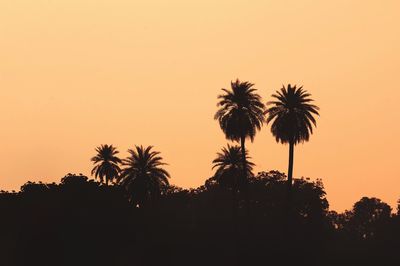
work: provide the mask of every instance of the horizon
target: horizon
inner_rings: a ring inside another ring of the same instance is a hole
[[[339,1],[331,3],[264,1],[199,1],[141,1],[105,0],[100,3],[92,0],[55,2],[18,0],[0,4],[0,56],[2,60],[0,64],[0,121],[3,126],[0,141],[1,147],[0,190],[17,190],[28,181],[58,182],[68,173],[90,175],[95,148],[102,144],[114,144],[123,159],[134,145],[153,145],[168,164],[166,168],[171,174],[170,183],[185,188],[201,186],[214,173],[211,167],[216,154],[228,142],[213,117],[217,109],[217,96],[237,78],[254,83],[265,104],[273,93],[289,83],[305,87],[321,110],[311,141],[296,146],[294,158],[294,177],[322,178],[331,210],[342,211],[349,209],[363,196],[380,198],[395,210],[400,196],[400,177],[394,166],[398,163],[400,106],[395,103],[400,94],[395,75],[400,67],[400,19],[397,14],[400,4],[396,1]],[[276,170],[287,173],[288,146],[277,143],[265,124],[253,143],[247,142],[249,154],[256,166],[254,172]]]

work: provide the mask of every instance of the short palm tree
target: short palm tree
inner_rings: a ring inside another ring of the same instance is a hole
[[[282,89],[271,96],[277,100],[268,102],[266,106],[271,106],[266,109],[267,119],[267,123],[272,122],[271,131],[277,142],[280,142],[284,144],[288,143],[289,145],[288,187],[290,196],[291,191],[293,172],[294,147],[296,144],[308,141],[310,136],[313,132],[313,125],[316,126],[316,122],[315,115],[319,115],[318,111],[319,107],[310,103],[314,101],[310,97],[311,95],[301,87],[291,86],[290,83],[287,87],[283,86]]]
[[[253,84],[248,82],[240,82],[238,78],[235,82],[231,82],[231,90],[223,89],[224,94],[218,96],[219,101],[217,105],[221,108],[215,114],[214,119],[218,120],[221,128],[227,139],[234,141],[240,141],[242,153],[242,157],[243,165],[246,165],[245,139],[248,138],[253,141],[257,131],[260,130],[265,119],[264,111],[265,107],[262,102],[261,97],[257,94]],[[247,174],[244,170],[243,175]],[[245,166],[243,170],[247,167]]]
[[[214,176],[215,179],[220,185],[230,187],[234,190],[237,190],[243,182],[243,170],[242,151],[240,146],[230,146],[228,143],[227,147],[223,147],[221,151],[217,153],[217,157],[213,161],[213,169],[216,168],[216,172]],[[249,161],[250,157],[248,155],[246,150],[245,158],[246,156],[246,176],[253,176],[252,171],[254,165],[255,164]]]
[[[135,146],[135,149],[129,149],[128,151],[130,155],[128,158],[124,159],[122,163],[124,167],[122,170],[120,177],[120,184],[126,188],[131,195],[131,200],[136,204],[142,206],[149,202],[155,203],[154,202],[160,194],[163,188],[167,187],[169,183],[168,179],[170,175],[162,166],[167,164],[162,162],[162,157],[159,156],[161,152],[152,151],[152,145],[145,148],[142,146]]]
[[[122,162],[120,158],[117,157],[118,151],[113,145],[109,145],[105,144],[107,145],[102,145],[96,148],[97,155],[90,159],[94,163],[94,167],[90,173],[95,176],[96,179],[99,178],[101,183],[108,185],[108,183],[113,181],[117,179],[119,174],[120,170],[119,164]]]

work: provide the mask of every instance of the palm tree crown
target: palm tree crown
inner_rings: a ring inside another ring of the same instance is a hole
[[[168,179],[170,175],[166,170],[160,167],[167,164],[162,162],[162,157],[159,156],[160,152],[150,150],[154,147],[150,146],[145,148],[142,146],[135,146],[135,149],[129,149],[128,151],[130,155],[128,158],[124,159],[122,163],[124,167],[122,170],[120,177],[120,182],[132,195],[131,199],[140,205],[144,203],[148,200],[154,200],[160,193],[163,188],[169,185]]]
[[[312,100],[308,92],[301,87],[292,86],[289,84],[286,89],[285,86],[271,96],[277,100],[268,102],[266,106],[270,105],[271,107],[267,108],[266,113],[268,115],[267,119],[267,123],[272,122],[271,131],[277,142],[286,143],[292,142],[295,144],[309,140],[310,135],[313,131],[313,125],[316,126],[316,121],[313,115],[319,115],[318,110],[320,109],[315,105],[311,104]]]
[[[253,141],[257,130],[260,130],[264,120],[264,105],[261,100],[261,97],[257,94],[253,84],[248,82],[241,82],[237,79],[235,82],[231,82],[231,90],[223,89],[224,94],[218,96],[219,101],[217,105],[221,107],[215,114],[214,119],[218,120],[222,130],[228,139],[238,141],[244,137],[248,137]]]
[[[95,178],[99,178],[101,183],[105,182],[108,186],[108,182],[112,181],[118,178],[119,173],[121,169],[120,170],[119,164],[121,163],[121,159],[117,157],[118,151],[113,145],[108,145],[106,144],[96,148],[97,155],[90,159],[95,165],[91,172],[92,175],[95,175]]]
[[[226,174],[241,175],[243,168],[241,146],[230,146],[228,143],[227,147],[223,147],[221,151],[217,153],[217,157],[212,161],[213,165],[212,169],[216,168],[215,176],[217,178]],[[253,165],[255,164],[247,160],[250,159],[247,150],[245,155],[247,161],[246,166],[247,176],[252,176]]]

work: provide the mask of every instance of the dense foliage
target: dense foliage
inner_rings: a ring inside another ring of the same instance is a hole
[[[196,189],[187,190],[172,186],[164,186],[156,203],[140,207],[131,203],[129,193],[120,186],[100,184],[81,175],[67,175],[57,184],[33,183],[29,182],[22,186],[20,192],[4,192],[0,194],[1,227],[0,249],[1,265],[205,265],[396,265],[400,262],[395,253],[400,241],[400,216],[391,214],[390,207],[378,199],[365,197],[355,204],[352,210],[341,213],[330,212],[323,185],[320,180],[294,179],[293,188],[293,198],[289,209],[286,200],[286,175],[276,171],[258,173],[249,179],[246,192],[231,193],[231,187],[220,185],[215,178],[208,179],[203,186]],[[287,253],[287,245],[291,246],[291,252]]]

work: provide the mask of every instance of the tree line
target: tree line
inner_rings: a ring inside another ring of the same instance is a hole
[[[184,189],[174,186],[163,187],[155,201],[149,198],[144,205],[134,204],[124,187],[117,185],[106,185],[82,175],[68,174],[58,183],[27,182],[19,192],[0,192],[0,247],[1,265],[19,266],[26,265],[115,265],[119,266],[138,265],[293,265],[399,265],[400,259],[396,252],[400,244],[400,212],[393,213],[389,205],[376,198],[362,197],[350,210],[340,213],[329,210],[329,203],[321,180],[312,181],[306,178],[293,178],[290,209],[287,204],[287,175],[278,171],[260,172],[249,177],[245,189],[232,193],[232,179],[220,179],[210,178],[200,187],[193,189]]]

